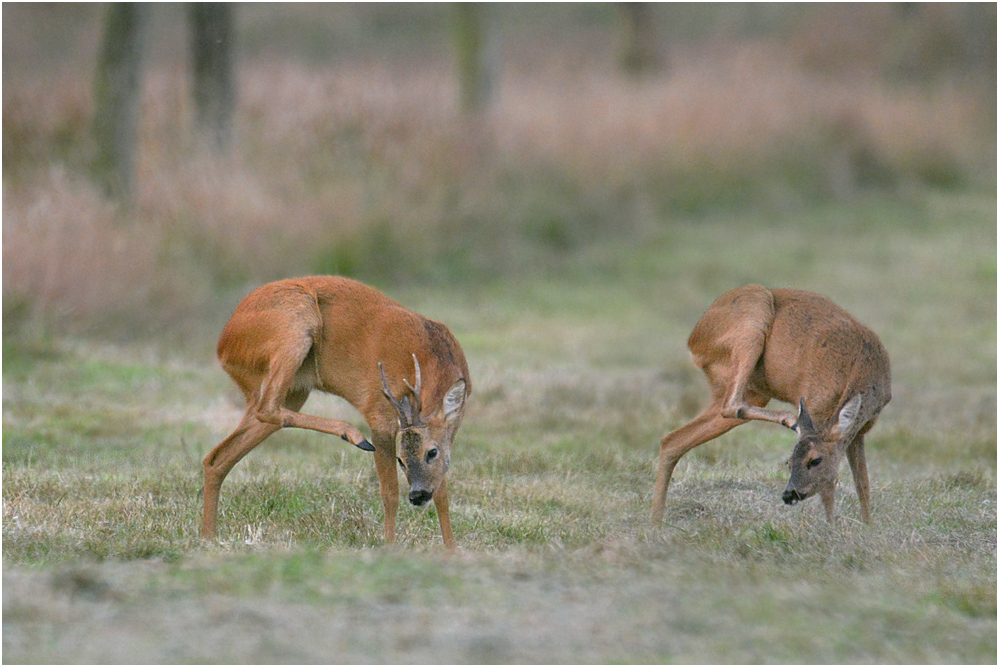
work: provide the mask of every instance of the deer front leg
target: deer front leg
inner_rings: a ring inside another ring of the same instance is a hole
[[[826,516],[827,521],[830,523],[835,523],[835,493],[836,481],[834,481],[820,489],[820,495]]]
[[[399,492],[395,446],[394,439],[375,432],[373,439],[376,445],[374,456],[376,468],[380,486],[380,491],[385,513],[385,541],[392,544],[395,540],[396,530],[396,521],[399,499]]]
[[[864,448],[864,434],[859,434],[847,448],[847,455],[855,485],[859,502],[862,520],[866,523],[871,523],[869,479]]]
[[[446,480],[442,480],[433,498],[439,518],[444,544],[451,551],[455,549],[455,544],[452,533],[449,510],[449,502],[446,484]]]

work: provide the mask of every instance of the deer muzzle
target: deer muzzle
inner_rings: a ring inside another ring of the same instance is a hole
[[[434,493],[428,490],[415,488],[411,488],[408,498],[411,504],[418,507],[424,507],[431,499]]]
[[[803,500],[805,496],[795,489],[788,486],[783,493],[782,498],[783,502],[787,505],[795,505],[798,501]]]

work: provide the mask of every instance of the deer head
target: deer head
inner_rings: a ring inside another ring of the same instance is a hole
[[[436,406],[428,416],[422,416],[421,395],[422,384],[420,365],[414,353],[415,382],[413,386],[404,378],[408,393],[397,399],[390,391],[382,363],[379,362],[383,394],[396,410],[399,428],[396,437],[396,449],[397,459],[410,485],[409,500],[414,506],[423,507],[428,503],[445,478],[449,468],[451,445],[464,413],[466,394],[466,381],[460,378],[445,394],[440,406]]]
[[[792,505],[819,492],[824,498],[824,503],[831,503],[841,461],[847,445],[854,434],[861,402],[861,395],[857,394],[841,408],[836,423],[824,431],[816,428],[805,404],[805,400],[800,398],[798,420],[796,427],[799,439],[787,463],[791,476],[782,497],[785,504]]]

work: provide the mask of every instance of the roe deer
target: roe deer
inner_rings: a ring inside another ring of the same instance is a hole
[[[217,353],[223,367],[244,393],[248,407],[237,429],[205,456],[203,538],[215,537],[219,493],[223,480],[235,464],[270,435],[284,427],[297,427],[337,435],[374,456],[385,513],[385,541],[394,541],[399,492],[396,465],[398,460],[410,485],[409,501],[420,508],[434,499],[445,545],[453,548],[446,483],[453,439],[460,425],[471,386],[466,360],[458,343],[446,326],[412,312],[374,289],[356,281],[340,277],[322,276],[278,281],[253,290],[239,304],[220,336]],[[372,431],[372,445],[354,425],[338,420],[298,413],[313,389],[341,396],[361,412]]]
[[[782,498],[789,506],[817,493],[821,496],[828,521],[834,520],[834,490],[845,451],[854,477],[863,521],[870,522],[869,484],[863,439],[891,397],[889,358],[877,335],[827,298],[804,290],[782,289],[768,290],[756,284],[734,289],[717,298],[697,323],[687,342],[694,364],[706,374],[711,390],[711,404],[690,423],[662,437],[652,509],[652,521],[662,520],[667,489],[676,463],[686,452],[748,421],[763,420],[777,423],[797,431],[799,439],[788,462],[791,476]],[[772,398],[799,405],[799,414],[764,409]]]

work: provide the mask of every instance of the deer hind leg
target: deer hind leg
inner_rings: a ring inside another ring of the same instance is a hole
[[[214,448],[204,459],[203,518],[201,534],[202,538],[211,539],[215,537],[220,489],[225,477],[237,462],[280,427],[260,422],[248,411],[236,430]]]
[[[282,427],[308,429],[337,436],[365,451],[373,451],[373,447],[357,428],[344,421],[299,413],[301,406],[291,407],[285,399],[298,391],[308,393],[318,382],[314,372],[311,368],[314,342],[309,332],[301,332],[289,338],[282,350],[271,359],[267,374],[261,385],[259,398],[254,401],[254,415],[259,421]]]
[[[254,409],[249,407],[236,430],[212,450],[205,458],[203,462],[205,477],[203,492],[204,505],[202,531],[202,538],[214,538],[216,534],[218,503],[221,486],[225,478],[234,466],[253,449],[272,434],[280,429],[278,425],[262,422],[254,415]],[[286,401],[286,406],[292,410],[300,409],[309,395],[308,391],[301,391],[292,394]]]
[[[723,434],[746,421],[741,419],[728,418],[723,416],[718,402],[714,402],[711,406],[688,424],[664,436],[661,441],[658,471],[655,485],[651,518],[653,522],[660,522],[663,516],[666,494],[673,471],[678,461],[685,453],[698,446]]]
[[[752,379],[755,373],[759,373],[757,367],[763,353],[766,339],[766,331],[762,329],[752,329],[743,334],[739,345],[731,351],[730,377],[721,412],[723,417],[731,419],[769,421],[794,430],[797,423],[797,414],[787,411],[777,411],[764,408],[770,399],[750,389]]]
[[[772,293],[761,286],[751,285],[731,291],[715,301],[697,323],[688,341],[688,346],[695,364],[704,371],[713,390],[713,397],[721,402],[721,416],[729,419],[770,421],[788,427],[794,427],[797,417],[791,412],[766,410],[767,400],[756,400],[751,390],[755,374],[763,373],[759,366],[775,316]]]
[[[847,448],[847,456],[854,480],[860,507],[862,520],[866,523],[871,523],[869,478],[864,447],[864,435],[859,433]]]

